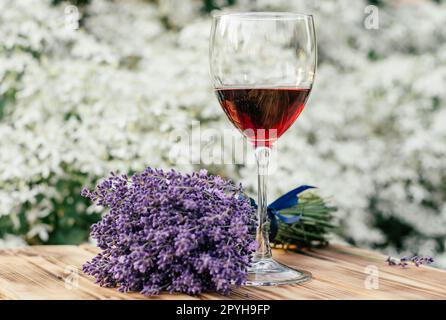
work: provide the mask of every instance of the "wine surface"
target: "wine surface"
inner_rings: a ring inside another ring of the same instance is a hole
[[[274,142],[290,127],[300,114],[304,107],[311,89],[293,88],[225,88],[215,90],[220,103],[223,109],[230,120],[255,146],[264,146],[271,147]]]

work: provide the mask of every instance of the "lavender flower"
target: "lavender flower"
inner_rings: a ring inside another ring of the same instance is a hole
[[[415,255],[410,258],[404,256],[399,259],[394,258],[390,256],[386,259],[386,261],[390,266],[397,265],[401,266],[401,267],[405,268],[410,264],[407,262],[411,262],[417,267],[418,267],[423,264],[427,264],[428,265],[434,262],[434,260],[431,256],[422,257]]]
[[[83,190],[82,195],[89,198],[98,205],[111,209],[99,222],[92,226],[91,236],[97,240],[98,245],[103,251],[83,266],[84,272],[95,277],[100,286],[117,287],[121,292],[138,291],[146,295],[156,295],[163,290],[193,294],[198,294],[205,290],[214,290],[223,294],[229,294],[231,283],[240,286],[246,279],[251,256],[255,247],[254,234],[254,210],[247,197],[239,197],[243,192],[242,188],[217,176],[209,176],[205,170],[189,175],[183,175],[173,170],[166,172],[156,169],[148,168],[143,172],[130,177],[113,174],[98,185],[94,191]]]

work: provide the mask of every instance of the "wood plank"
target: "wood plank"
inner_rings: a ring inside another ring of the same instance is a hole
[[[302,285],[291,285],[271,287],[245,287],[234,289],[230,297],[211,293],[206,293],[199,296],[191,296],[180,294],[164,294],[149,298],[136,293],[121,293],[113,288],[103,288],[94,283],[94,279],[81,273],[81,266],[98,252],[97,248],[87,245],[80,246],[38,246],[21,248],[12,250],[0,251],[0,299],[254,299],[278,299],[282,300],[289,299],[446,299],[446,271],[425,266],[404,269],[397,266],[388,266],[383,255],[362,249],[337,245],[332,245],[326,249],[308,250],[301,254],[274,249],[274,255],[277,260],[290,266],[311,271],[314,277],[312,281]],[[368,274],[364,271],[367,266],[372,266],[379,271],[379,289],[367,289],[364,282]]]

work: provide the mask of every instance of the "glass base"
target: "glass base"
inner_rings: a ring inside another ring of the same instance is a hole
[[[251,266],[248,270],[248,279],[245,284],[248,286],[268,286],[303,283],[310,280],[312,276],[310,272],[290,268],[282,264],[277,262],[271,258],[263,259],[253,262]]]

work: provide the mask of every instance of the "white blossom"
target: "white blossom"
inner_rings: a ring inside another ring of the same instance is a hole
[[[189,130],[192,120],[199,120],[202,129],[211,128],[221,131],[232,128],[213,95],[208,66],[208,41],[210,17],[199,13],[201,1],[181,1],[181,8],[188,8],[182,16],[173,0],[158,4],[140,0],[121,1],[94,0],[85,9],[88,13],[81,28],[75,31],[64,29],[64,7],[37,0],[17,0],[0,2],[0,159],[0,217],[8,217],[13,225],[21,224],[18,217],[25,209],[29,229],[23,237],[26,241],[36,236],[45,241],[53,227],[45,220],[69,194],[68,190],[58,188],[58,182],[73,179],[73,174],[81,174],[85,186],[112,171],[136,171],[148,166],[190,171],[203,165],[178,162],[187,155],[169,139],[174,130]],[[284,1],[262,0],[255,5],[248,1],[240,1],[231,10],[253,9],[314,12],[318,37],[319,63],[315,85],[306,108],[296,123],[278,142],[275,169],[269,180],[269,196],[271,200],[299,184],[312,184],[338,208],[337,217],[341,225],[341,233],[336,236],[362,246],[380,246],[384,252],[431,254],[445,267],[446,211],[446,107],[446,4],[428,1],[408,2],[387,1],[379,9],[379,29],[370,31],[364,28],[366,1]],[[242,182],[253,194],[256,189],[255,167],[251,164],[237,165],[207,165],[215,172]],[[393,219],[410,228],[412,232],[403,236],[401,249],[388,244],[388,238],[377,217],[388,222]],[[16,236],[7,235],[0,242],[0,246],[23,244]],[[73,204],[77,211],[92,213],[97,209]],[[199,137],[191,137],[193,144],[200,143]],[[231,148],[225,147],[222,152],[229,153]]]

